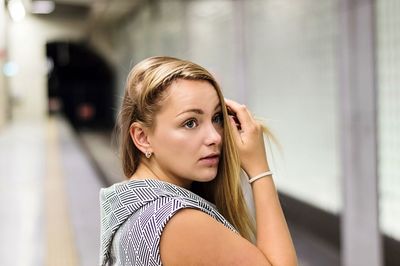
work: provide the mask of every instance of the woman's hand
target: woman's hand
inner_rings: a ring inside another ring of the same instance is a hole
[[[263,178],[251,184],[254,202],[256,218],[256,246],[260,250],[271,265],[298,265],[296,252],[290,234],[282,209],[280,205],[279,198],[272,178]],[[235,120],[230,114],[229,116],[234,136],[237,145],[241,163],[241,166],[248,176],[252,177],[269,170],[264,143],[262,125],[256,121],[246,107],[231,100],[225,99],[226,104],[230,111],[234,113],[237,118],[240,129],[237,128]]]
[[[241,164],[241,166],[248,176],[252,177],[265,171],[269,170],[266,154],[263,136],[263,132],[261,124],[254,119],[246,106],[225,98],[225,102],[228,108],[235,114],[240,125],[240,129],[238,129],[237,124],[232,115],[228,115],[233,129],[234,138],[238,148]]]

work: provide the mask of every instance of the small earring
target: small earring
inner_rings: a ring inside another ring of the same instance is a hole
[[[152,154],[152,152],[150,151],[146,151],[145,154],[146,158],[150,158]]]

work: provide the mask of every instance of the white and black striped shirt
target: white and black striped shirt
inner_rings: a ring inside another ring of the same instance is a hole
[[[179,210],[185,208],[192,208],[200,210],[206,213],[220,222],[233,231],[237,232],[233,226],[218,212],[214,205],[190,191],[175,185],[162,181],[150,179],[144,180],[132,180],[115,184],[109,188],[105,188],[100,191],[101,211],[101,252],[100,265],[162,265],[160,256],[159,245],[162,232],[169,219]]]

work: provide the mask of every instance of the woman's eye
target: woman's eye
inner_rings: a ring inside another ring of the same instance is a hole
[[[191,128],[195,128],[197,126],[197,122],[193,119],[189,120],[184,124],[185,127],[191,129]]]
[[[215,123],[222,124],[223,122],[223,117],[222,113],[219,113],[215,116],[214,117],[213,122]]]

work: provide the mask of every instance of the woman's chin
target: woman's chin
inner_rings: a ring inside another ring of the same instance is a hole
[[[202,175],[197,176],[195,179],[195,181],[200,182],[209,182],[215,179],[217,175],[217,171],[210,171],[209,173],[205,173]]]

